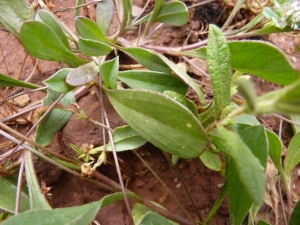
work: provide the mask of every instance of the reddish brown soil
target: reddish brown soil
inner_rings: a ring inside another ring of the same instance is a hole
[[[110,193],[101,189],[96,185],[73,176],[41,160],[35,159],[36,171],[40,180],[44,180],[48,186],[52,186],[51,192],[53,196],[49,201],[54,208],[80,205],[97,200]],[[220,185],[224,182],[222,177],[219,173],[208,170],[197,158],[193,160],[180,160],[176,166],[180,172],[190,192],[198,210],[202,218],[205,218],[212,207],[220,192]],[[122,167],[122,173],[126,175],[124,182],[128,184],[127,188],[148,200],[159,203],[170,211],[181,216],[186,217],[180,208],[170,196],[165,189],[151,174],[134,154],[129,151],[117,154],[123,162]],[[102,128],[84,120],[77,120],[74,115],[66,126],[56,135],[50,148],[67,156],[75,156],[75,152],[70,147],[70,143],[80,146],[85,142],[97,146],[103,144]],[[193,218],[197,217],[196,211],[172,168],[160,150],[149,143],[137,150],[138,152],[157,174],[175,194],[183,205],[189,212]],[[11,77],[23,79],[27,78],[31,72],[35,61],[29,56],[25,60],[26,52],[12,35],[0,30],[0,45],[2,52],[0,56],[0,73],[10,75]],[[154,41],[154,45],[179,46],[184,43],[188,33],[191,29],[200,29],[200,23],[193,17],[187,25],[180,28],[166,26],[162,31],[163,35]],[[129,219],[124,203],[120,201],[105,208],[99,212],[96,219],[102,224],[129,224]],[[95,94],[91,91],[79,99],[78,103],[93,120],[101,121],[101,107]],[[38,67],[30,81],[39,84],[56,70],[65,65],[58,63],[50,63],[39,60]],[[104,98],[104,107],[107,112],[111,127],[113,128],[124,124],[123,120],[119,117],[109,102],[107,98]],[[229,218],[227,200],[225,200],[210,224],[229,224]],[[109,165],[103,165],[98,171],[118,183],[115,166]],[[259,95],[277,87],[275,85],[253,78]],[[266,123],[275,133],[279,133],[279,119],[272,117],[264,117],[263,119]],[[280,45],[283,49],[290,53],[290,47],[291,37],[283,36],[288,42],[283,43],[281,37],[272,36],[272,41]],[[53,0],[54,7],[53,11],[64,9],[74,4],[74,0],[65,1]],[[63,21],[74,31],[72,16],[74,11],[68,11],[60,14]],[[292,134],[291,126],[283,122],[283,130],[282,135],[286,147]],[[260,217],[267,220],[272,220],[273,212],[267,204],[260,213]],[[0,109],[0,119],[12,113],[4,104]],[[39,93],[30,94],[31,103],[41,99],[44,95]],[[25,125],[11,126],[25,133],[30,124]],[[299,58],[293,56],[292,61],[299,68]],[[294,183],[299,187],[299,181],[295,169]],[[189,42],[195,42],[201,35],[195,37],[195,35],[190,37]],[[1,89],[1,95],[7,95],[12,89],[7,90]],[[143,3],[138,1],[137,6],[143,7]],[[0,136],[0,143],[4,143],[5,139]],[[299,198],[299,194],[295,192],[295,198]],[[1,153],[9,148],[2,148]],[[207,82],[203,77],[199,79]],[[25,64],[21,66],[24,60]]]

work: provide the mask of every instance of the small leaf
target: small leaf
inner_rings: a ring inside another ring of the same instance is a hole
[[[188,21],[188,17],[189,17],[187,8],[185,4],[181,2],[177,1],[173,1],[175,2],[170,2],[163,5],[160,9],[158,13],[154,19],[155,22],[159,22],[175,26],[180,26],[184,25]]]
[[[158,214],[158,213],[151,212],[147,214],[146,215],[142,220],[140,223],[140,225],[152,225],[157,224],[172,225],[174,225],[170,222],[164,217]]]
[[[295,206],[293,210],[290,218],[289,225],[298,225],[300,222],[300,201],[298,201]]]
[[[290,117],[292,121],[298,124],[300,124],[300,115],[297,115],[294,114],[290,115]],[[294,133],[298,133],[300,130],[300,126],[298,126],[293,123],[291,124],[294,131]]]
[[[140,135],[145,139],[161,149],[171,154],[177,155],[183,158],[194,158],[199,156],[207,146],[207,138],[201,125],[195,116],[178,102],[165,95],[156,92],[140,90],[112,90],[104,89],[114,107],[120,116]]]
[[[193,57],[205,59],[207,58],[207,47],[201,47],[196,49],[184,51],[178,52],[179,55],[181,55]],[[177,52],[176,53],[177,55]]]
[[[224,108],[230,104],[230,87],[232,72],[231,74],[230,57],[230,51],[226,40],[222,33],[222,31],[214,25],[210,25],[209,30],[207,53],[208,68],[210,73],[212,87],[214,95],[215,108],[216,112],[216,117],[218,118]]]
[[[300,161],[300,133],[296,133],[290,142],[288,148],[288,152],[286,157],[284,166],[285,172],[288,175],[286,176],[290,176],[290,174],[295,165],[297,165]]]
[[[234,121],[239,124],[246,124],[254,126],[259,125],[260,125],[260,124],[256,117],[252,115],[246,114],[242,114],[234,118]]]
[[[98,72],[98,66],[94,63],[96,62],[91,62],[89,63],[84,65],[77,68],[73,70],[68,74],[66,78],[66,82],[70,85],[75,86],[81,86],[86,84],[90,82],[97,76]]]
[[[105,196],[101,200],[84,205],[66,208],[59,208],[51,210],[50,209],[38,210],[32,210],[21,213],[15,216],[9,218],[2,223],[2,225],[13,225],[17,224],[28,225],[36,224],[51,225],[75,225],[90,224],[94,219],[99,209],[100,209],[111,203],[115,202],[124,198],[122,193],[116,193]],[[127,193],[127,196],[131,198],[136,198],[136,196],[130,193]]]
[[[172,71],[171,70],[166,63],[157,56],[153,51],[144,49],[145,48],[133,47],[130,47],[126,48],[121,48],[120,50],[131,57],[132,58],[142,65],[150,70],[155,71],[166,73],[170,73]]]
[[[222,166],[221,160],[218,153],[213,152],[208,149],[207,150],[203,152],[200,156],[200,160],[202,161],[205,166],[211,170],[216,171],[220,171]]]
[[[272,161],[276,167],[278,171],[283,170],[279,168],[282,168],[281,161],[281,151],[282,147],[280,139],[277,136],[277,135],[272,132],[268,130],[267,129],[267,134],[269,145],[269,155]]]
[[[241,139],[237,134],[227,129],[220,125],[217,125],[217,129],[218,133],[212,132],[210,135],[212,142],[221,152],[230,157],[236,168],[235,170],[238,174],[239,179],[248,193],[255,202],[259,205],[263,203],[265,184],[264,169],[258,159],[253,155],[251,151],[248,147]]]
[[[35,141],[40,144],[44,146],[48,145],[50,144],[52,139],[57,132],[66,124],[72,115],[72,112],[67,112],[60,109],[54,109],[45,117],[37,127],[36,132]],[[47,90],[48,94],[47,95],[43,100],[43,105],[49,105],[53,103],[60,95],[60,94],[50,89]],[[75,98],[72,92],[68,92],[59,102],[65,105],[69,105],[75,102]]]
[[[117,81],[119,65],[119,57],[117,57],[113,59],[105,62],[100,65],[99,70],[101,77],[105,85],[109,88],[116,89],[117,87]]]
[[[140,147],[146,143],[147,141],[143,138],[137,133],[129,126],[121,126],[123,127],[118,127],[114,129],[113,134],[114,145],[117,152],[119,152],[127,150],[132,150]],[[95,154],[104,150],[104,147],[108,151],[112,151],[111,144],[108,144],[105,146],[98,147],[90,150],[88,154]]]
[[[21,38],[22,44],[28,53],[35,57],[46,60],[59,62],[63,62],[73,67],[76,67],[81,65],[87,63],[87,61],[79,58],[66,48],[60,39],[52,28],[45,24],[41,22],[37,21],[28,21],[23,24],[21,28]]]
[[[25,155],[26,161],[25,166],[26,178],[29,192],[30,202],[30,209],[32,210],[51,209],[51,206],[50,206],[41,190],[35,173],[32,158],[32,153],[28,151],[26,151],[26,157]]]
[[[271,225],[271,224],[263,220],[261,220],[257,222],[257,225]]]
[[[208,104],[204,106],[203,105],[204,111],[201,112],[198,117],[199,121],[201,121],[202,124],[204,128],[206,128],[211,124],[215,122],[215,118],[216,118],[214,102]],[[202,109],[201,107],[200,110]]]
[[[1,0],[0,3],[0,23],[6,28],[14,35],[18,38],[20,38],[20,30],[21,26],[24,22],[28,20],[33,19],[34,12],[30,6],[30,4],[25,0],[13,0],[15,1],[7,0]]]
[[[96,41],[100,41],[106,43],[108,43],[108,41],[106,37],[96,23],[92,21],[87,18],[83,17],[77,17],[75,21],[76,28],[80,34],[83,38],[92,40]]]
[[[135,70],[132,70],[128,71],[122,71],[118,73],[118,78],[125,83],[130,87],[134,89],[142,89],[155,91],[159,92],[163,92],[167,90],[173,91],[182,94],[186,94],[188,88],[187,85],[178,78],[170,74],[160,72],[148,71]]]
[[[48,25],[53,29],[64,45],[65,47],[71,51],[71,49],[67,38],[65,34],[58,21],[47,11],[43,9],[41,10],[39,10],[37,14],[41,21]]]
[[[156,53],[156,54],[164,63],[168,65],[175,74],[179,77],[189,86],[196,92],[199,99],[201,103],[204,103],[204,97],[203,93],[197,83],[184,71],[181,68],[164,56],[162,54]]]
[[[64,68],[58,71],[49,78],[42,82],[44,83],[49,87],[59,93],[66,93],[73,90],[75,88],[66,83],[66,79],[67,75],[74,69],[66,68]]]
[[[15,212],[15,205],[17,189],[17,180],[16,180],[12,178],[6,178],[2,176],[0,176],[0,209],[13,213]],[[22,212],[29,209],[29,199],[28,194],[23,191],[21,191],[20,208],[19,212]]]
[[[112,0],[104,0],[102,1],[97,3],[96,12],[96,22],[99,27],[104,35],[107,34],[108,30],[112,20],[114,11],[114,5]]]
[[[0,74],[0,87],[23,87],[33,89],[40,88],[41,86],[27,82],[21,81],[10,77],[2,74]]]
[[[89,56],[101,56],[109,54],[112,50],[113,48],[110,46],[102,42],[88,39],[79,38],[78,41],[78,46],[81,52]]]

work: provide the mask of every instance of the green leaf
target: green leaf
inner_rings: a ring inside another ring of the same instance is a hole
[[[85,205],[66,208],[59,208],[51,210],[50,209],[38,210],[33,210],[24,212],[17,215],[9,218],[2,223],[2,225],[13,225],[17,224],[28,225],[36,224],[51,225],[78,225],[87,224],[91,223],[94,219],[98,210],[106,206],[107,205],[119,200],[123,199],[123,193],[113,193],[115,194],[108,195],[104,197],[99,201],[90,203]],[[136,198],[136,196],[130,193],[127,193],[127,196],[131,198]]]
[[[259,160],[254,156],[249,148],[241,139],[238,134],[227,129],[220,125],[217,125],[217,129],[218,133],[212,132],[210,135],[212,142],[221,152],[230,157],[230,160],[234,163],[239,179],[247,191],[250,197],[259,205],[263,203],[265,184],[264,169],[261,164]]]
[[[147,214],[142,220],[139,224],[140,225],[158,225],[162,224],[167,225],[174,225],[166,219],[166,218],[158,214],[158,213],[151,212]]]
[[[21,26],[24,22],[28,20],[33,19],[33,15],[34,13],[29,3],[25,0],[13,0],[15,1],[7,0],[1,0],[0,3],[0,23],[6,28],[14,35],[18,38],[20,38],[20,30]]]
[[[294,136],[291,140],[288,147],[288,152],[285,159],[284,168],[287,175],[288,176],[290,176],[290,174],[295,165],[297,165],[300,161],[300,133],[298,133],[294,135]]]
[[[42,82],[45,84],[49,87],[55,91],[56,91],[59,93],[66,93],[73,90],[75,88],[66,83],[66,79],[67,75],[74,69],[66,68],[64,68],[58,71],[49,78]]]
[[[100,41],[106,43],[108,43],[108,41],[106,37],[96,23],[87,18],[83,17],[78,17],[75,19],[75,23],[77,31],[78,31],[83,38],[92,40],[96,41]]]
[[[116,89],[117,87],[117,83],[119,64],[119,57],[117,57],[113,59],[105,62],[100,65],[99,70],[101,77],[105,85],[109,88]]]
[[[210,25],[209,30],[208,42],[207,51],[207,55],[208,67],[211,79],[212,89],[213,89],[215,106],[216,114],[217,119],[225,107],[230,105],[230,93],[231,75],[232,77],[230,62],[230,51],[227,42],[220,29],[214,25]]]
[[[178,102],[184,106],[190,111],[197,117],[198,116],[198,112],[195,104],[184,96],[176,92],[170,91],[164,91],[164,94],[170,97]]]
[[[289,225],[298,225],[300,222],[300,201],[298,201],[295,206],[293,210],[290,218]]]
[[[204,128],[206,128],[211,124],[215,122],[215,118],[216,118],[214,102],[208,104],[204,106],[203,105],[203,110],[205,110],[201,112],[198,117],[199,121],[201,121],[202,124]],[[202,110],[202,108],[199,109]]]
[[[143,138],[134,130],[129,126],[121,126],[123,127],[118,127],[114,129],[113,134],[114,145],[117,152],[128,150],[132,150],[140,147],[146,143],[147,141]],[[112,151],[111,145],[110,143],[105,146],[103,146],[92,149],[89,152],[89,154],[95,154],[104,150],[104,148],[109,151]]]
[[[248,192],[243,182],[239,176],[238,168],[236,165],[235,160],[230,159],[228,165],[227,173],[228,191],[228,197],[231,219],[231,223],[237,225],[241,224],[253,203],[253,198]],[[253,126],[246,128],[239,132],[239,134],[242,140],[248,147],[256,158],[260,160],[260,163],[265,169],[267,161],[269,148],[268,144],[267,137],[264,127],[261,125],[257,126]]]
[[[298,73],[292,66],[290,62],[279,48],[266,42],[258,41],[234,41],[228,42],[231,54],[231,63],[232,69],[236,70],[260,77],[261,78],[274,83],[284,85],[290,84],[298,79]],[[207,58],[206,47],[202,47],[197,49],[176,53],[176,54],[183,55],[200,58]]]
[[[65,47],[71,51],[71,46],[70,48],[69,42],[65,34],[58,21],[47,11],[43,9],[41,10],[39,10],[37,14],[41,21],[48,25],[53,29],[64,45]]]
[[[96,12],[96,22],[99,27],[104,35],[107,34],[110,25],[113,17],[114,11],[114,5],[112,0],[105,0],[97,3]]]
[[[157,56],[153,51],[144,49],[145,48],[133,47],[129,47],[127,48],[120,48],[121,51],[128,55],[142,65],[150,70],[155,71],[166,73],[170,73],[172,71],[171,70],[166,63]]]
[[[282,170],[281,159],[281,151],[282,147],[280,139],[277,136],[277,135],[272,132],[268,130],[267,129],[267,134],[269,145],[269,155],[271,159],[278,171]]]
[[[189,86],[195,91],[201,103],[204,103],[204,97],[203,93],[197,83],[184,71],[181,68],[164,56],[162,54],[156,53],[156,54],[164,63],[168,65],[175,74],[179,77]]]
[[[154,19],[155,22],[160,22],[171,25],[176,26],[180,26],[184,25],[188,21],[188,17],[189,17],[187,8],[185,4],[181,2],[177,1],[173,1],[175,2],[170,2],[163,5],[160,9],[157,15]]]
[[[298,124],[300,124],[300,115],[297,115],[294,114],[290,115],[291,120],[294,122]],[[300,127],[292,123],[292,125],[291,123],[294,133],[296,133],[300,131]]]
[[[256,117],[252,115],[246,114],[242,114],[234,118],[234,121],[237,123],[242,124],[246,124],[255,126],[256,125],[260,125],[260,124]]]
[[[207,150],[203,152],[200,156],[200,160],[202,161],[205,166],[211,170],[216,171],[220,171],[222,166],[221,160],[218,153],[213,152],[208,149]]]
[[[30,209],[32,210],[37,209],[35,210],[47,209],[51,209],[51,206],[50,206],[41,190],[35,173],[32,158],[32,153],[28,151],[26,151],[26,156],[25,154],[26,161],[25,165],[26,179],[28,187],[29,192],[30,204]]]
[[[57,132],[66,124],[72,115],[72,112],[67,112],[60,109],[54,109],[45,117],[37,127],[36,132],[35,141],[40,144],[44,146],[48,145],[50,144],[52,139]],[[60,95],[60,94],[50,89],[49,88],[47,96],[43,99],[43,105],[49,105],[53,103]],[[59,102],[65,105],[69,105],[75,102],[75,98],[72,92],[68,92]]]
[[[83,65],[73,70],[67,75],[66,80],[67,83],[72,86],[81,86],[86,84],[90,82],[97,76],[98,72],[98,66],[94,63],[96,62],[90,62],[90,63]]]
[[[21,38],[22,44],[28,53],[35,57],[46,60],[59,62],[63,62],[73,67],[79,66],[88,62],[80,58],[75,55],[68,49],[64,45],[53,29],[49,26],[41,22],[37,21],[28,21],[23,24],[21,28]]]
[[[229,43],[231,54],[231,64],[233,69],[250,74],[257,76],[268,81],[283,85],[290,84],[298,79],[298,73],[291,65],[289,61],[282,51],[277,47],[266,42],[258,41],[236,41]]]
[[[0,87],[23,87],[33,89],[40,88],[41,86],[27,82],[21,81],[10,77],[2,74],[0,74]]]
[[[17,180],[10,178],[6,178],[2,176],[0,176],[0,209],[13,213],[15,212],[15,205],[17,189]],[[25,211],[29,209],[29,198],[27,194],[23,191],[21,191],[20,206],[20,210],[18,211],[22,212]]]
[[[134,89],[142,89],[155,91],[164,93],[163,92],[167,90],[168,90],[180,93],[181,94],[186,94],[188,88],[186,84],[183,82],[177,77],[167,73],[157,72],[151,71],[133,70],[129,70],[127,71],[122,71],[118,73],[118,78],[125,83],[130,87]]]
[[[141,90],[106,90],[105,91],[114,107],[120,116],[140,135],[145,139],[161,149],[171,154],[177,155],[183,158],[194,158],[199,156],[207,146],[207,138],[201,125],[195,116],[185,107],[176,101],[169,97],[160,93],[156,92]]]
[[[113,48],[110,46],[102,42],[88,39],[79,38],[78,41],[78,46],[81,52],[89,56],[101,56],[109,54],[112,50]]]

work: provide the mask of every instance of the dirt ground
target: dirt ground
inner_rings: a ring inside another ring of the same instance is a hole
[[[38,177],[46,182],[47,186],[51,186],[52,197],[48,200],[53,208],[80,205],[99,199],[109,193],[97,186],[67,173],[35,157],[35,166]],[[132,152],[128,151],[117,154],[122,161],[122,171],[127,188],[148,200],[159,203],[170,211],[185,218],[184,214],[176,203],[169,195],[166,190],[151,174],[142,163]],[[177,166],[195,202],[201,217],[205,218],[212,207],[220,192],[220,188],[223,183],[223,177],[217,172],[210,171],[197,159],[192,160],[180,160]],[[98,146],[103,144],[103,138],[102,129],[90,122],[79,120],[74,115],[67,124],[55,137],[49,148],[68,156],[75,156],[74,150],[70,147],[70,143],[80,146],[84,143],[92,144]],[[32,57],[26,55],[25,51],[13,35],[0,30],[0,73],[24,80],[31,74],[35,61]],[[175,172],[159,149],[148,143],[137,151],[157,174],[175,194],[190,213],[194,219],[197,214]],[[191,17],[188,24],[179,28],[167,26],[161,30],[162,35],[151,44],[166,46],[181,46],[187,38],[189,31],[203,29],[199,20],[194,14],[195,9],[190,9]],[[124,203],[120,201],[106,207],[99,212],[96,219],[103,225],[128,224],[129,219]],[[85,110],[90,118],[101,121],[101,106],[94,92],[92,89],[77,100],[79,106]],[[300,71],[299,55],[293,53],[294,37],[282,34],[269,37],[271,41],[277,45],[288,54],[293,65]],[[56,71],[66,65],[59,63],[46,62],[39,59],[37,68],[29,81],[39,84]],[[227,200],[225,200],[212,220],[211,224],[220,225],[229,224],[229,217]],[[125,124],[110,104],[107,98],[104,98],[104,105],[112,128]],[[253,78],[258,95],[279,88],[275,85]],[[99,167],[99,172],[117,182],[118,182],[115,166],[110,165]],[[52,0],[54,12],[75,5],[75,0]],[[265,121],[267,126],[278,135],[280,119],[273,117],[262,117],[260,121]],[[65,24],[74,31],[73,9],[65,12],[58,13]],[[289,124],[283,121],[282,138],[286,148],[292,135],[292,130]],[[272,209],[266,204],[261,210],[258,217],[273,222],[274,216]],[[24,133],[31,125],[29,114],[23,119],[29,119],[26,124],[10,124],[13,128]],[[299,199],[300,182],[296,168],[294,172],[295,199]],[[29,96],[28,104],[42,99],[45,94],[32,92]],[[190,36],[187,43],[194,43],[206,33],[201,31]],[[7,106],[0,106],[0,119],[13,113]],[[12,89],[2,89],[0,99],[11,93]],[[195,78],[202,82],[209,83],[206,78],[191,74]],[[143,7],[145,1],[136,1],[135,6]],[[9,147],[0,147],[0,152],[6,151]],[[5,143],[5,139],[0,136],[0,143]],[[135,34],[131,33],[126,37],[130,38]],[[126,63],[126,59],[120,62]],[[15,104],[16,108],[21,107]]]

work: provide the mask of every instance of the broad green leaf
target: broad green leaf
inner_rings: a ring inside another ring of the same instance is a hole
[[[135,131],[129,126],[121,126],[123,127],[118,127],[114,129],[113,134],[114,145],[117,152],[128,150],[132,150],[140,147],[146,143],[147,141],[143,138]],[[104,150],[104,148],[108,151],[112,151],[111,145],[110,143],[105,146],[101,146],[90,150],[88,154],[95,154]]]
[[[67,75],[66,80],[67,83],[72,86],[81,86],[86,84],[90,82],[97,76],[98,72],[98,66],[94,63],[96,62],[90,62],[90,63],[83,65],[73,70]]]
[[[269,148],[268,137],[265,128],[261,125],[257,125],[259,126],[252,126],[241,131],[239,134],[242,140],[249,148],[252,152],[259,160],[264,169],[266,168],[267,161],[269,154]]]
[[[17,188],[17,180],[16,180],[12,178],[7,178],[0,176],[0,209],[13,213],[15,212],[15,207]],[[28,194],[27,194],[23,191],[21,191],[20,206],[20,212],[22,212],[29,209],[29,199]]]
[[[242,114],[238,116],[233,119],[236,123],[242,124],[246,124],[255,126],[256,125],[260,125],[260,124],[256,117],[252,115],[246,114]]]
[[[119,64],[119,57],[117,57],[113,59],[105,62],[100,65],[99,70],[101,77],[101,78],[106,86],[110,88],[115,89],[117,88],[117,83]]]
[[[141,221],[144,217],[146,215],[151,212],[152,212],[151,209],[146,206],[142,204],[137,202],[138,203],[135,203],[132,209],[132,217],[135,225],[141,224],[140,223]]]
[[[21,81],[10,77],[2,74],[0,74],[0,87],[23,87],[33,89],[40,88],[41,86],[27,82]]]
[[[164,63],[168,65],[175,74],[179,77],[189,86],[195,91],[201,103],[204,103],[204,96],[202,91],[196,82],[184,71],[181,68],[164,56],[162,54],[156,53],[156,54]]]
[[[30,204],[30,209],[32,210],[51,209],[51,208],[40,188],[37,177],[35,173],[32,158],[32,153],[28,151],[26,151],[25,156],[26,161],[25,165],[26,179],[29,192]]]
[[[20,29],[23,22],[34,18],[33,17],[34,12],[30,6],[30,4],[25,0],[13,0],[15,1],[7,0],[1,0],[0,3],[0,23],[6,28],[14,35],[18,38],[20,38]]]
[[[300,201],[298,201],[295,206],[290,217],[289,225],[299,225],[300,223]]]
[[[291,65],[289,61],[282,51],[277,47],[266,42],[258,41],[236,41],[232,42],[229,42],[229,45],[231,53],[231,62],[232,68],[239,71],[248,73],[259,77],[268,81],[283,85],[290,84],[298,79],[298,73]]]
[[[144,49],[145,48],[133,47],[129,47],[127,48],[121,48],[120,50],[124,52],[124,53],[128,55],[142,65],[150,70],[155,71],[166,73],[170,73],[172,71],[171,70],[166,63],[157,56],[153,51]]]
[[[65,34],[58,21],[47,11],[43,9],[41,10],[39,10],[37,14],[41,21],[48,25],[53,29],[64,45],[65,47],[71,51],[71,47],[70,46],[67,38]]]
[[[295,165],[297,165],[300,161],[300,133],[298,133],[294,135],[294,136],[291,140],[288,147],[288,152],[286,156],[284,165],[285,173],[288,175],[286,176],[290,176],[290,174]]]
[[[184,25],[188,21],[188,17],[189,17],[187,8],[185,4],[181,2],[177,1],[173,1],[175,2],[170,2],[163,5],[160,9],[158,13],[154,19],[155,22],[160,22],[175,26],[180,26]]]
[[[268,81],[278,84],[285,85],[290,84],[298,79],[298,72],[293,68],[291,64],[282,51],[275,46],[270,44],[266,42],[258,41],[234,41],[228,42],[231,54],[231,65],[233,69],[253,75],[257,76]],[[197,49],[176,53],[176,54],[183,55],[200,58],[207,58],[206,47],[202,47]]]
[[[221,152],[230,157],[230,160],[234,163],[239,179],[243,185],[249,195],[258,205],[262,204],[264,195],[265,184],[264,169],[260,162],[258,158],[255,157],[249,148],[241,139],[238,134],[232,131],[228,130],[224,127],[220,125],[217,125],[217,133],[212,132],[210,135],[212,142]]]
[[[118,74],[118,78],[125,83],[130,87],[134,89],[141,89],[162,92],[162,93],[167,90],[173,91],[185,95],[187,91],[188,88],[186,84],[176,76],[166,73],[151,71],[133,70],[130,70],[126,71],[120,71]]]
[[[50,144],[52,139],[57,132],[66,124],[72,115],[72,112],[67,112],[60,109],[54,109],[45,117],[37,127],[36,132],[35,141],[40,144],[44,146],[48,145]],[[43,99],[43,105],[49,105],[53,103],[60,95],[60,94],[50,89],[49,88],[47,96]],[[75,98],[72,92],[68,92],[60,101],[60,103],[67,106],[75,102]]]
[[[42,82],[52,89],[60,93],[66,93],[73,90],[75,88],[66,83],[66,78],[67,76],[73,69],[68,68],[64,68],[58,71],[49,78]]]
[[[227,173],[228,191],[228,197],[231,219],[231,223],[237,225],[241,224],[253,203],[253,197],[248,193],[247,189],[240,178],[238,173],[238,169],[236,165],[235,160],[230,159],[228,165]],[[252,126],[248,128],[243,129],[239,134],[242,140],[248,147],[256,158],[260,159],[260,163],[265,169],[266,166],[268,155],[269,146],[268,145],[267,136],[264,128],[261,124],[257,126]]]
[[[158,214],[158,213],[151,212],[147,214],[146,215],[139,224],[140,225],[158,225],[162,224],[167,225],[174,225],[170,222],[164,217]]]
[[[145,139],[161,149],[171,154],[177,155],[183,158],[194,158],[199,156],[204,150],[207,144],[207,139],[202,127],[196,117],[185,107],[176,101],[169,97],[160,93],[156,92],[141,90],[106,90],[105,91],[114,107],[120,116],[140,135]]]
[[[110,25],[113,17],[114,11],[114,7],[113,0],[105,0],[97,3],[96,12],[96,22],[99,27],[104,35],[107,34]]]
[[[186,98],[182,95],[176,92],[170,91],[164,91],[164,94],[170,97],[178,102],[184,106],[190,111],[197,117],[198,116],[198,112],[195,104],[190,100]]]
[[[200,159],[205,166],[211,170],[216,171],[220,171],[222,165],[221,160],[218,153],[213,152],[208,149],[207,150],[203,152],[200,156]]]
[[[79,38],[78,41],[78,46],[81,52],[89,56],[101,56],[109,54],[112,50],[113,48],[110,46],[102,42],[88,39]]]
[[[108,195],[104,197],[99,201],[90,203],[85,205],[66,208],[59,208],[51,210],[50,209],[38,210],[33,210],[24,212],[17,215],[9,218],[2,223],[2,225],[13,225],[17,224],[28,225],[36,224],[51,225],[75,225],[90,224],[94,219],[99,209],[104,207],[109,204],[117,201],[123,199],[123,193],[113,193],[115,194]],[[131,198],[136,198],[136,196],[128,192],[127,196]]]
[[[41,22],[37,21],[28,21],[23,24],[21,28],[21,33],[20,37],[22,42],[23,47],[25,48],[28,53],[35,57],[46,60],[59,62],[63,62],[73,67],[80,66],[88,61],[79,58],[75,55],[68,49],[65,46],[55,32],[51,27]]]
[[[207,53],[208,70],[209,70],[214,97],[216,116],[218,118],[224,108],[230,104],[230,93],[231,75],[232,77],[230,62],[230,51],[227,42],[220,29],[214,25],[210,25],[209,30]]]
[[[96,41],[100,41],[105,43],[109,42],[108,41],[106,37],[96,23],[89,19],[84,17],[77,17],[75,21],[76,28],[77,30],[83,38],[92,40]]]

